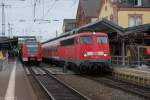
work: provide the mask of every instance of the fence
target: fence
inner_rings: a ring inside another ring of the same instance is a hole
[[[123,65],[123,63],[124,63],[124,65],[142,65],[142,64],[146,64],[149,63],[150,59],[140,58],[139,60],[138,59],[136,60],[136,59],[133,60],[133,59],[129,59],[129,57],[128,56],[125,56],[124,60],[123,60],[123,56],[112,56],[112,58],[111,58],[112,60],[111,60],[112,65]],[[123,62],[124,61],[124,62]]]
[[[111,61],[112,65],[123,65],[123,62],[125,65],[129,65],[129,59],[126,55],[125,57],[125,61],[124,63],[123,60],[123,56],[112,56]]]

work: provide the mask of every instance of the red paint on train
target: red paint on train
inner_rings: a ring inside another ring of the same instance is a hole
[[[33,43],[25,43],[21,44],[21,47],[19,52],[20,54],[21,60],[24,62],[33,61],[42,62],[42,48],[40,43],[35,42]]]
[[[76,34],[67,36],[52,40],[48,42],[46,42],[42,45],[43,51],[43,58],[48,59],[52,59],[58,61],[63,61],[76,64],[78,66],[83,65],[87,65],[92,64],[92,65],[96,63],[97,64],[102,64],[109,65],[111,58],[109,49],[109,45],[108,38],[107,34],[103,33],[98,33],[92,32],[94,33],[88,32],[83,32],[85,33]]]

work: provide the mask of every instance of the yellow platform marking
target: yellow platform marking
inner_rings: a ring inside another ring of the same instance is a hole
[[[2,51],[0,51],[0,60],[3,60],[4,59]]]

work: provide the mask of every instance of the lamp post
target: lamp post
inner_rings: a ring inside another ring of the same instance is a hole
[[[56,38],[58,35],[58,31],[56,29]]]
[[[13,37],[12,32],[13,28],[11,27],[15,24],[10,24],[8,21],[8,37],[12,38]]]

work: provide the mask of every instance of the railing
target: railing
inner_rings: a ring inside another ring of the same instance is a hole
[[[145,64],[148,63],[150,61],[150,59],[145,59],[143,58],[143,59],[141,59],[139,61],[138,60],[129,59],[129,57],[128,56],[125,56],[125,60],[123,60],[123,56],[112,56],[112,58],[111,58],[111,63],[112,63],[112,65],[123,65],[123,63],[126,65],[142,65],[142,64]],[[124,61],[124,62],[123,62]]]
[[[111,61],[112,64],[115,65],[123,65],[121,64],[125,63],[125,65],[129,65],[129,60],[127,56],[125,56],[125,62],[123,62],[123,56],[112,56]]]

